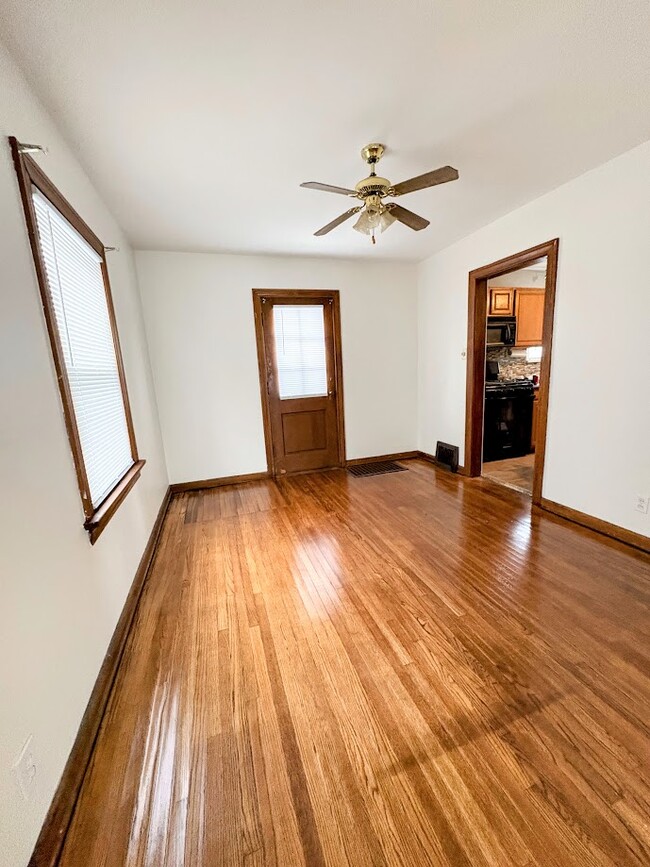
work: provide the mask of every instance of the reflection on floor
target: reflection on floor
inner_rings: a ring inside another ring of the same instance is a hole
[[[487,478],[511,488],[525,493],[532,494],[534,465],[535,455],[531,454],[520,457],[485,463],[483,467],[482,475]]]

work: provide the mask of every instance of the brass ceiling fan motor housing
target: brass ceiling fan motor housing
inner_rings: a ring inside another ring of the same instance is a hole
[[[385,178],[374,175],[371,175],[366,178],[358,182],[355,186],[358,196],[363,199],[371,195],[376,195],[382,197],[387,196],[391,187],[391,183]]]

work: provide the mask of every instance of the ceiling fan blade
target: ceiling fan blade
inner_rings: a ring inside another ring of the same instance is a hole
[[[390,214],[399,221],[416,231],[422,230],[429,225],[429,221],[409,210],[395,203],[391,203],[386,206]]]
[[[333,185],[324,184],[319,182],[305,182],[300,184],[300,187],[305,188],[335,193],[344,195],[355,196],[357,195],[356,191],[354,190]]]
[[[452,181],[458,179],[459,175],[458,171],[454,168],[450,166],[445,166],[435,170],[399,183],[392,188],[395,195],[400,195]]]
[[[321,236],[328,233],[362,209],[362,205],[350,209],[314,233],[315,236]]]

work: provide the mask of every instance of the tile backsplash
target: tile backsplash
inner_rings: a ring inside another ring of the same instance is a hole
[[[500,366],[499,380],[508,380],[525,377],[530,377],[535,374],[540,375],[540,370],[541,366],[540,362],[526,362],[526,349],[512,349],[508,347],[492,347],[487,349],[486,358],[491,361],[498,361]]]

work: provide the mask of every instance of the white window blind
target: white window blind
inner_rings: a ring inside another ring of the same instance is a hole
[[[279,395],[281,399],[288,399],[315,396],[323,396],[327,394],[327,377],[323,305],[273,305],[273,316],[275,349],[279,386]]]
[[[95,509],[119,481],[133,463],[131,448],[101,265],[101,258],[52,205],[34,187],[32,193],[37,220],[39,241],[70,389],[92,504]]]

